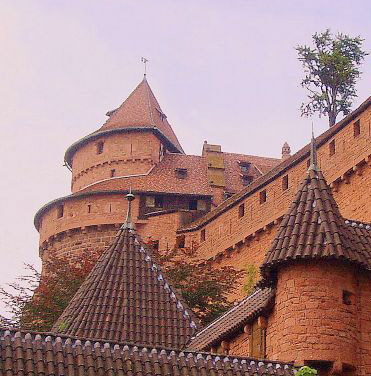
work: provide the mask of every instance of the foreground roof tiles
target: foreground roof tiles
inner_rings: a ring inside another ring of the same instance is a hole
[[[199,351],[208,349],[221,341],[226,337],[239,330],[250,321],[266,309],[270,307],[274,300],[274,290],[270,288],[259,289],[244,299],[237,305],[196,334],[195,338],[192,338],[187,348],[191,350],[195,350]]]
[[[249,358],[217,356],[203,353],[174,351],[157,348],[147,348],[109,343],[93,342],[71,338],[61,337],[40,333],[24,333],[0,329],[0,375],[41,375],[45,376],[74,375],[123,375],[140,376],[147,375],[168,376],[172,375],[181,376],[229,375],[231,376],[266,375],[294,376],[294,368],[292,364],[288,363],[265,361]]]
[[[149,128],[156,127],[180,152],[184,152],[173,130],[154,95],[145,77],[130,95],[121,105],[120,107],[107,113],[109,117],[105,124],[101,127],[100,131],[116,128],[135,128],[140,127]]]
[[[365,225],[361,227],[349,225],[341,215],[336,203],[321,171],[310,169],[301,185],[288,213],[284,216],[277,234],[262,266],[262,273],[265,278],[269,278],[269,273],[280,264],[290,262],[294,260],[317,259],[335,259],[355,263],[371,271],[371,252],[369,230],[370,226]]]
[[[135,231],[128,229],[121,229],[111,247],[104,252],[65,310],[52,329],[53,332],[79,337],[100,340],[111,340],[121,342],[129,342],[146,345],[182,348],[189,340],[196,331],[197,321],[191,312],[166,280],[159,267],[153,262],[150,252],[139,240]]]

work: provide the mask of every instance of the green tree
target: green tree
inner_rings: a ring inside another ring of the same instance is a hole
[[[316,375],[318,374],[316,370],[307,366],[302,366],[296,374],[296,376],[311,376]]]
[[[356,83],[361,73],[359,68],[365,57],[368,53],[362,50],[363,39],[358,36],[353,38],[347,35],[339,33],[334,37],[328,28],[325,32],[313,34],[313,40],[314,48],[304,45],[297,46],[298,58],[302,63],[304,70],[305,76],[300,85],[308,90],[308,102],[301,105],[301,116],[311,116],[315,113],[319,113],[319,116],[323,115],[328,116],[330,127],[335,124],[337,115],[341,112],[346,116],[350,111],[353,99],[357,96],[355,88]]]
[[[17,278],[14,283],[9,284],[7,288],[0,288],[0,298],[5,304],[11,316],[10,318],[0,317],[0,324],[3,325],[38,331],[48,331],[63,311],[83,281],[95,264],[98,257],[97,253],[87,251],[72,257],[55,257],[44,262],[44,268],[49,272],[42,274],[31,265],[26,264],[26,268],[27,274]]]
[[[0,288],[0,299],[7,305],[11,318],[0,317],[0,326],[12,326],[35,331],[49,331],[54,323],[62,313],[96,262],[99,255],[87,251],[73,257],[55,257],[45,262],[44,267],[49,273],[40,274],[32,265],[26,265],[27,274],[17,278],[16,282],[9,285],[7,289]],[[208,323],[230,308],[234,304],[226,298],[235,289],[237,281],[245,273],[235,270],[231,267],[214,268],[198,258],[196,248],[191,250],[185,249],[176,249],[163,252],[151,251],[173,285],[179,290],[188,306],[192,309],[204,324]]]
[[[196,246],[192,248],[177,248],[166,251],[158,251],[152,250],[154,256],[169,280],[174,287],[179,290],[184,300],[204,325],[208,324],[234,305],[234,302],[227,297],[235,291],[239,281],[245,275],[244,271],[237,270],[230,266],[224,266],[222,267],[214,266],[204,260],[200,259]],[[151,242],[147,244],[151,249]]]

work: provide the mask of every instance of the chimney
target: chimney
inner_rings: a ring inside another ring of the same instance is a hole
[[[290,157],[291,155],[291,149],[288,143],[286,142],[285,142],[282,148],[282,159],[284,160]]]

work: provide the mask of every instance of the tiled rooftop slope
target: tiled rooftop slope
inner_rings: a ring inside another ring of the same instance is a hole
[[[273,362],[251,358],[229,357],[196,352],[136,346],[107,342],[98,342],[60,336],[60,337],[45,333],[31,333],[12,331],[0,328],[0,374],[5,375],[49,376],[76,375],[122,375],[141,376],[145,375],[162,376],[215,376],[219,375],[242,376],[264,375],[291,376],[295,374],[293,364],[281,362]]]

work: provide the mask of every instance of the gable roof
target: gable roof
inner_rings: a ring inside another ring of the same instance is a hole
[[[354,263],[371,272],[371,249],[365,225],[364,232],[360,227],[356,230],[347,224],[345,220],[341,215],[338,207],[332,195],[331,189],[328,185],[321,171],[316,168],[310,168],[299,189],[289,210],[284,217],[271,247],[267,253],[261,268],[264,279],[269,279],[271,272],[281,264],[297,260],[318,259],[333,259]]]
[[[150,128],[155,127],[160,130],[171,143],[181,152],[184,152],[173,130],[152,91],[145,76],[136,88],[122,104],[116,109],[107,113],[109,117],[99,131],[118,128],[126,128],[139,127]]]
[[[77,375],[130,375],[135,376],[152,375],[163,376],[179,375],[188,376],[222,375],[238,376],[263,375],[292,376],[296,373],[292,363],[263,360],[253,358],[231,357],[195,352],[164,349],[151,347],[147,348],[138,346],[109,343],[94,342],[61,336],[55,336],[49,333],[30,333],[13,330],[0,329],[0,374],[14,375],[18,374],[48,376]]]
[[[275,294],[272,288],[266,287],[268,288],[260,288],[250,295],[245,298],[237,305],[232,308],[200,331],[193,337],[187,347],[187,349],[200,351],[209,349],[221,341],[228,336],[240,330],[245,325],[265,310],[268,309],[273,302]]]
[[[150,251],[146,247],[139,239],[135,231],[124,225],[118,233],[112,246],[104,252],[91,272],[81,286],[53,327],[52,332],[98,340],[112,340],[120,342],[130,342],[146,345],[182,348],[189,340],[195,332],[197,327],[197,320],[168,282],[158,266],[153,262]]]

